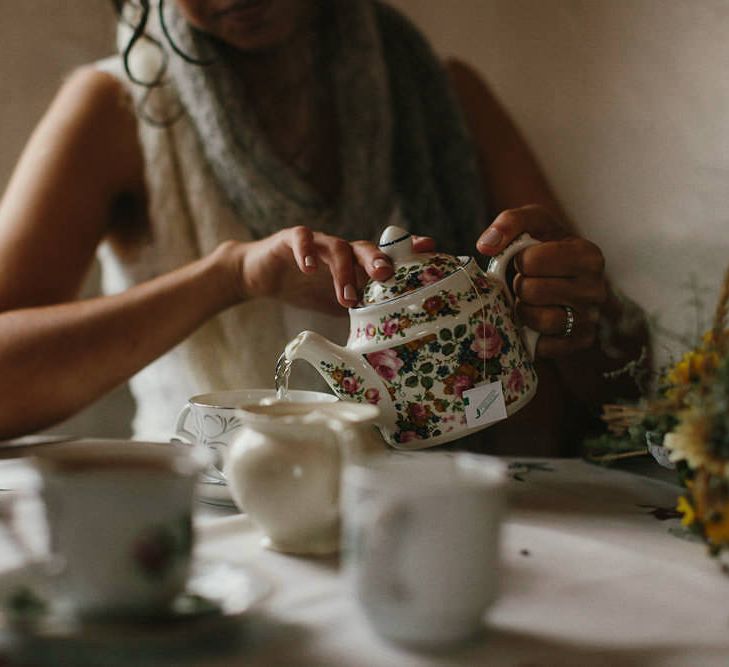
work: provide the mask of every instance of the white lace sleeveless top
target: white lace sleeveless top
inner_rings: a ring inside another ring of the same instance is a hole
[[[347,338],[347,317],[333,317],[292,308],[274,300],[255,299],[231,308],[210,320],[187,339],[131,378],[130,388],[136,403],[133,431],[135,439],[168,440],[172,435],[177,414],[191,396],[213,390],[252,388],[273,388],[275,363],[287,342],[303,329],[313,329],[342,344]],[[117,293],[207,255],[225,240],[251,241],[252,237],[246,222],[235,215],[207,166],[194,128],[184,114],[169,127],[161,128],[139,121],[139,137],[144,156],[151,234],[133,256],[120,256],[107,241],[99,247],[98,256],[102,271],[102,288],[105,294]],[[296,369],[291,385],[319,389],[326,387],[316,373]],[[130,88],[119,57],[113,57],[97,63],[100,69],[115,76]],[[307,224],[305,220],[288,220],[285,225]]]

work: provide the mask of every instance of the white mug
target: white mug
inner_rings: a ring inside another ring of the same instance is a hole
[[[391,640],[424,645],[436,645],[465,639],[477,633],[482,627],[484,614],[496,597],[499,565],[499,538],[504,506],[505,465],[495,458],[477,455],[421,452],[416,454],[393,454],[348,466],[343,477],[343,516],[345,568],[354,592],[367,618],[378,633]]]
[[[170,444],[121,441],[86,440],[60,444],[40,452],[35,462],[42,478],[42,498],[45,506],[52,559],[56,572],[52,581],[61,602],[73,612],[86,616],[123,615],[165,611],[175,596],[183,591],[188,577],[193,544],[192,519],[193,494],[197,476],[210,463],[210,453],[203,448]]]
[[[226,482],[224,471],[228,450],[233,440],[244,424],[237,411],[241,406],[269,401],[276,399],[276,391],[272,389],[221,390],[191,397],[178,415],[175,426],[175,438],[191,444],[198,444],[206,447],[212,452],[212,462],[205,474],[221,482]],[[339,399],[331,394],[321,392],[300,390],[288,390],[286,400],[303,403],[334,402]]]

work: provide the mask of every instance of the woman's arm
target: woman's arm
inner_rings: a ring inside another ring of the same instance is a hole
[[[518,315],[523,322],[542,333],[537,355],[550,361],[540,363],[540,398],[530,410],[539,411],[539,403],[548,404],[541,417],[564,412],[569,406],[563,400],[561,406],[553,392],[562,393],[568,402],[578,402],[595,412],[603,402],[614,400],[616,396],[634,394],[637,388],[630,378],[607,380],[604,374],[637,359],[648,345],[648,332],[643,320],[633,316],[629,326],[620,326],[625,307],[610,288],[604,270],[604,259],[598,247],[578,235],[549,186],[532,153],[512,121],[474,70],[461,62],[451,61],[447,67],[452,84],[461,103],[467,123],[476,143],[484,188],[498,215],[478,240],[478,251],[488,255],[498,254],[514,237],[525,231],[546,243],[523,250],[516,263],[518,273],[514,282]],[[564,306],[573,307],[575,314],[574,333],[568,338],[562,337],[567,316]],[[598,334],[604,321],[616,323],[611,341],[604,341]]]
[[[234,302],[221,253],[215,254],[117,295],[52,305],[10,310],[0,314],[0,438],[14,436],[47,427],[70,416],[125,380],[186,337],[208,318]]]
[[[110,228],[117,199],[124,196],[143,202],[144,193],[141,151],[136,138],[136,126],[129,102],[118,83],[110,76],[92,68],[85,68],[74,73],[64,85],[32,135],[13,173],[0,205],[0,310],[59,302],[75,298],[92,262],[97,244]]]
[[[120,225],[146,226],[146,196],[141,149],[137,140],[136,119],[119,81],[90,67],[75,74],[64,86],[27,144],[0,206],[0,437],[9,437],[46,427],[73,414],[180,342],[208,318],[243,299],[266,296],[328,310],[339,309],[356,301],[357,264],[372,276],[382,280],[392,271],[388,258],[369,243],[350,243],[300,227],[287,229],[254,243],[225,242],[211,255],[117,295],[79,301],[77,296],[101,238]],[[134,202],[131,218],[119,220],[119,201]]]
[[[493,214],[527,205],[538,205],[545,208],[556,220],[566,221],[566,216],[530,149],[512,120],[475,70],[461,61],[450,59],[447,63],[448,75],[460,103],[465,119],[476,145],[483,187]]]

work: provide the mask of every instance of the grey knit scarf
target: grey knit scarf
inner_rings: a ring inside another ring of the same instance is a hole
[[[394,208],[398,205],[412,232],[434,236],[442,250],[470,254],[477,235],[484,225],[484,204],[474,151],[440,63],[416,29],[390,7],[369,0],[325,0],[332,20],[327,21],[326,47],[327,61],[336,94],[336,107],[339,123],[341,179],[340,195],[334,206],[323,201],[316,191],[274,152],[257,123],[252,108],[234,84],[232,74],[213,41],[190,27],[171,3],[167,3],[167,22],[174,40],[184,52],[199,59],[213,58],[212,66],[193,65],[175,56],[169,59],[169,72],[185,109],[196,128],[210,166],[232,206],[258,236],[268,235],[295,221],[308,218],[312,227],[347,238],[376,240]]]

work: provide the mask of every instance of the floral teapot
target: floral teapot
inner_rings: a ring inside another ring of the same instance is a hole
[[[452,256],[439,253],[414,253],[410,232],[391,225],[382,234],[379,246],[393,261],[394,273],[386,282],[369,281],[358,306],[350,309],[350,334],[344,348],[311,331],[304,331],[287,344],[282,358],[288,365],[301,358],[313,365],[341,399],[376,404],[380,410],[378,426],[386,442],[399,449],[419,449],[445,443],[482,429],[516,412],[530,401],[536,391],[537,381],[533,360],[538,334],[525,327],[520,331],[512,320],[512,298],[505,284],[508,261],[521,249],[539,242],[524,234],[513,242],[499,255],[492,259],[485,273],[473,258]]]

